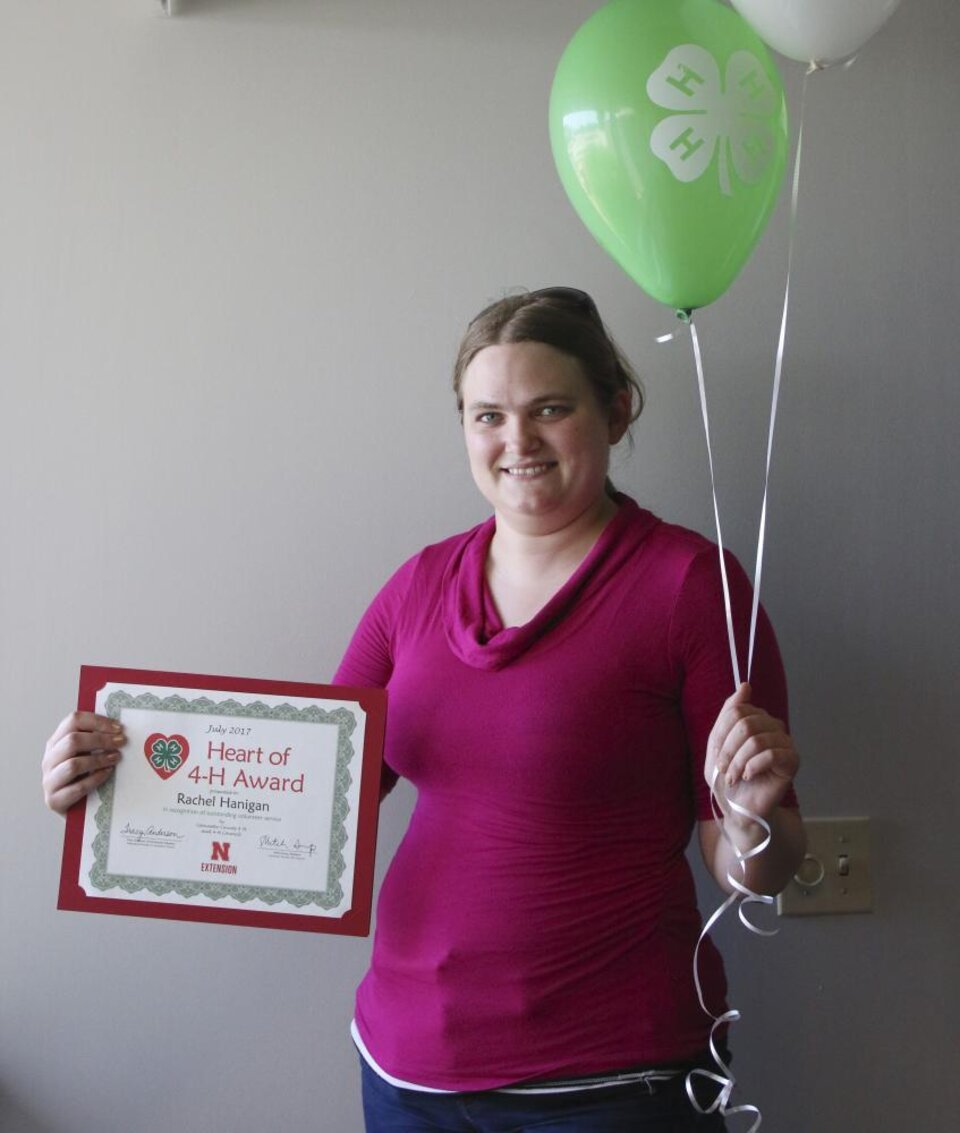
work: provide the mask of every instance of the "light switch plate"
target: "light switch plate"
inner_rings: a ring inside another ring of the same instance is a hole
[[[811,818],[804,821],[808,844],[805,858],[797,873],[777,899],[777,914],[789,916],[873,912],[873,896],[870,865],[869,819],[864,817],[844,818]]]

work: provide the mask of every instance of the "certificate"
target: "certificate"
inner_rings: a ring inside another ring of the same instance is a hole
[[[64,909],[356,935],[369,933],[386,694],[379,690],[84,666],[81,671],[78,707],[119,720],[127,737],[114,775],[68,812],[58,908]]]

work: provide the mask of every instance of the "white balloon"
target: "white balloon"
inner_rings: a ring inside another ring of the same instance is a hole
[[[784,55],[799,61],[825,64],[849,58],[876,33],[898,6],[900,0],[731,0],[732,5],[748,22],[766,43]]]

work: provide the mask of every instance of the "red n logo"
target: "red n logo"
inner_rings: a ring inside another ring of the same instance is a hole
[[[212,847],[211,860],[229,862],[230,843],[213,842]]]

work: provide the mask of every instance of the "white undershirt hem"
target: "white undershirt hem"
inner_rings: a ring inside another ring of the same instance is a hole
[[[605,1088],[637,1082],[645,1082],[650,1088],[656,1082],[668,1081],[682,1071],[678,1068],[664,1068],[622,1073],[593,1081],[580,1080],[567,1086],[553,1084],[536,1087],[532,1086],[516,1089],[505,1087],[496,1088],[490,1092],[527,1095],[542,1094],[558,1094]],[[430,1087],[400,1079],[382,1069],[365,1046],[354,1019],[350,1026],[351,1036],[362,1058],[381,1079],[396,1087],[417,1092],[436,1094],[451,1094],[461,1092]]]
[[[355,1021],[353,1019],[350,1026],[351,1036],[362,1058],[379,1077],[395,1087],[420,1092],[438,1094],[448,1094],[457,1092],[434,1088],[410,1082],[394,1077],[381,1068],[366,1047],[361,1037]]]

